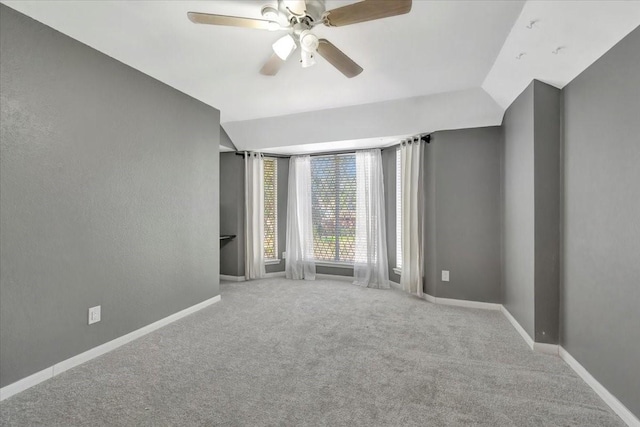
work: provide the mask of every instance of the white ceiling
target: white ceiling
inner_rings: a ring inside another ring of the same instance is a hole
[[[361,75],[349,80],[320,58],[316,66],[302,70],[296,60],[290,60],[276,77],[261,76],[257,71],[271,54],[271,45],[282,33],[239,28],[194,25],[186,17],[187,10],[259,18],[261,7],[276,0],[212,1],[5,1],[1,2],[220,110],[225,129],[238,149],[272,149],[282,152],[307,152],[311,149],[343,149],[387,144],[389,138],[421,132],[500,124],[504,109],[534,77],[561,87],[640,24],[640,1],[617,2],[607,1],[436,1],[414,0],[410,14],[338,28],[315,27],[314,32],[320,37],[326,37],[365,69]],[[355,2],[327,0],[327,9]],[[540,20],[530,31],[526,26],[533,19]],[[565,46],[557,56],[549,52],[559,46]],[[520,61],[514,58],[519,52],[527,52]]]
[[[314,67],[302,69],[293,57],[276,77],[262,76],[258,71],[272,53],[271,44],[282,36],[281,32],[193,24],[187,18],[187,12],[191,11],[261,18],[260,11],[263,5],[277,3],[273,0],[215,1],[4,1],[7,5],[206,103],[221,110],[222,123],[382,101],[477,87],[481,85],[522,7],[524,1],[414,1],[410,14],[338,28],[319,26],[313,30],[317,35],[328,39],[365,69],[357,78],[348,79],[321,58]],[[355,2],[327,0],[327,9]]]
[[[515,23],[482,87],[504,108],[508,107],[533,79],[538,79],[561,89],[640,24],[640,1],[528,1]]]

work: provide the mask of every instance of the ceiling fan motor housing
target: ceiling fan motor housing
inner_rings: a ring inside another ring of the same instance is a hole
[[[296,17],[300,19],[304,18],[305,16],[310,18],[314,22],[320,22],[325,12],[325,4],[324,0],[307,0],[302,2],[294,0],[278,0],[278,11],[290,18]],[[299,13],[302,6],[298,6],[298,3],[304,4],[305,13]]]

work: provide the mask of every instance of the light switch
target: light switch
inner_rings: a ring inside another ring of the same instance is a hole
[[[88,324],[91,325],[91,324],[99,322],[101,319],[101,306],[97,306],[89,308],[88,320]]]
[[[442,270],[441,279],[444,282],[449,282],[449,271],[447,270]]]

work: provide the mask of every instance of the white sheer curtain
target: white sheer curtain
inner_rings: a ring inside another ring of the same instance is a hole
[[[419,137],[401,143],[401,163],[402,173],[401,177],[402,197],[401,205],[402,211],[401,231],[402,247],[402,263],[401,286],[405,291],[422,296],[423,292],[422,281],[422,271],[423,259],[421,239],[422,233],[421,208],[419,202],[421,200],[420,179],[422,167],[422,146]]]
[[[315,280],[316,269],[314,258],[312,216],[311,185],[311,156],[294,156],[290,158],[289,168],[287,218],[286,235],[286,249],[285,270],[286,278],[300,280],[298,279]]]
[[[263,156],[259,153],[245,152],[245,276],[246,280],[260,278],[265,276],[264,251],[264,203],[263,180]]]
[[[356,163],[356,227],[354,273],[354,284],[375,288],[389,288],[385,214],[383,171],[382,166],[381,153],[379,149],[357,151],[355,155]]]

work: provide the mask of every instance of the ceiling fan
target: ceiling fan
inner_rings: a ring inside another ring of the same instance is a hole
[[[302,67],[306,68],[315,64],[315,54],[317,53],[350,79],[358,75],[364,70],[329,41],[325,39],[320,39],[311,31],[315,26],[321,24],[330,27],[337,27],[404,14],[411,10],[412,0],[367,0],[326,11],[324,0],[277,0],[277,7],[264,6],[261,12],[264,19],[258,19],[193,12],[188,12],[188,19],[197,24],[203,24],[241,27],[274,31],[287,31],[288,34],[277,40],[273,45],[273,54],[260,70],[263,75],[274,76],[295,50],[299,47]]]

